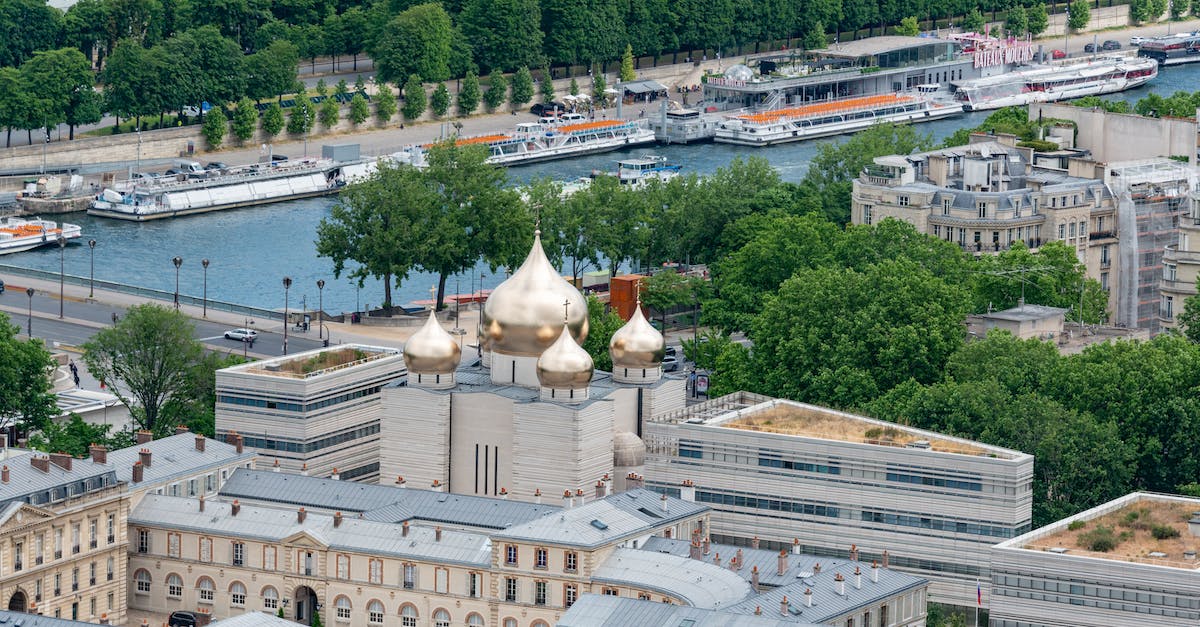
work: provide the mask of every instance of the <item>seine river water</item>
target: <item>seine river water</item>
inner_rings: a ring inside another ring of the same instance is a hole
[[[316,256],[314,240],[317,223],[327,216],[336,198],[319,198],[140,224],[71,214],[65,220],[82,225],[85,239],[95,238],[95,278],[169,291],[174,290],[175,272],[171,259],[177,255],[184,259],[179,275],[180,292],[200,296],[202,289],[202,258],[211,260],[207,275],[208,296],[212,299],[267,308],[282,308],[282,277],[289,276],[294,280],[289,299],[294,307],[307,298],[310,307],[317,306],[317,279],[325,279],[324,308],[330,312],[351,311],[382,302],[383,289],[378,281],[367,281],[360,291],[348,278],[334,279],[330,260]],[[510,169],[510,177],[517,182],[545,176],[566,180],[584,176],[597,169],[613,170],[616,158],[647,153],[661,154],[682,165],[687,173],[708,174],[739,156],[758,156],[768,159],[785,181],[798,182],[805,176],[809,162],[822,143],[841,140],[834,138],[758,149],[717,144],[658,146]],[[1180,91],[1194,91],[1200,83],[1200,64],[1166,68],[1155,81],[1144,87],[1110,97],[1134,101],[1152,92],[1167,95]],[[60,252],[53,247],[3,257],[4,264],[58,272]],[[437,277],[413,272],[394,294],[398,305],[427,297]],[[920,129],[939,141],[959,128],[978,125],[987,113],[976,113],[920,125]],[[470,274],[448,280],[447,291],[469,292],[481,272],[487,275],[482,284],[489,289],[502,281],[482,263]],[[66,273],[79,276],[89,276],[89,246],[75,244],[65,250]]]

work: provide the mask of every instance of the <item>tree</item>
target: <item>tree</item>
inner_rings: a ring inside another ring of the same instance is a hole
[[[526,66],[520,66],[512,78],[512,87],[510,101],[514,110],[532,101],[534,94],[534,90],[532,76],[529,70]]]
[[[1019,5],[1010,9],[1006,17],[1005,28],[1010,36],[1019,38],[1024,36],[1029,30],[1029,19],[1025,7]]]
[[[320,78],[317,83],[315,87],[315,91],[318,96],[328,96],[328,87],[324,79],[325,78]]]
[[[521,66],[535,65],[541,62],[542,40],[543,35],[538,0],[467,0],[457,18],[464,37],[471,44],[474,60],[484,72],[511,70]]]
[[[40,428],[38,432],[32,433],[29,438],[29,448],[36,450],[65,453],[77,457],[88,456],[90,444],[100,444],[108,442],[111,425],[86,423],[77,413],[71,413],[66,423],[49,422]]]
[[[69,127],[69,139],[73,141],[76,126],[82,125],[95,124],[101,121],[103,117],[103,98],[91,87],[80,86],[72,92],[68,102],[65,121]]]
[[[273,41],[266,48],[246,57],[246,69],[249,76],[246,95],[255,100],[278,97],[294,88],[299,58],[299,49],[289,41],[280,39]]]
[[[327,131],[333,129],[338,123],[340,116],[340,107],[338,101],[333,98],[326,98],[322,103],[320,107],[319,118],[320,123]]]
[[[597,70],[593,71],[592,88],[592,97],[597,102],[604,102],[607,97],[607,84],[603,73]]]
[[[404,104],[402,110],[405,119],[410,120],[418,119],[425,111],[427,107],[427,99],[424,87],[419,76],[415,74],[409,76],[408,80],[404,86]]]
[[[1088,0],[1073,0],[1068,8],[1068,18],[1067,22],[1068,28],[1074,31],[1079,31],[1085,28],[1090,20],[1090,10]]]
[[[35,428],[43,428],[59,413],[51,377],[55,364],[52,357],[40,340],[28,339],[18,339],[19,327],[9,323],[9,316],[0,312],[0,426],[6,429],[15,426],[22,432]]]
[[[480,88],[478,78],[474,71],[468,71],[462,82],[462,85],[457,96],[457,107],[459,116],[466,116],[470,115],[478,108],[481,97]]]
[[[190,320],[180,312],[154,304],[132,306],[115,325],[102,329],[82,346],[84,353],[83,360],[92,374],[101,381],[129,408],[134,422],[138,427],[159,434],[165,434],[173,425],[162,412],[168,404],[189,402],[184,395],[191,389],[190,380],[193,370],[203,357],[203,347],[193,338],[194,328]]]
[[[628,44],[622,56],[619,74],[619,78],[621,82],[629,82],[636,80],[636,72],[634,66],[634,62],[632,46]]]
[[[594,366],[597,370],[606,371],[611,371],[612,367],[611,355],[609,351],[609,344],[613,334],[623,326],[625,322],[621,317],[593,296],[589,295],[587,299],[587,305],[589,316],[588,334],[582,346],[592,358]]]
[[[397,112],[397,103],[395,95],[392,90],[391,86],[386,83],[381,83],[376,98],[376,115],[377,119],[381,125],[387,125]]]
[[[212,150],[219,149],[224,140],[226,134],[228,130],[228,121],[223,108],[219,106],[211,109],[206,117],[202,129],[202,134]]]
[[[425,81],[441,81],[449,78],[454,32],[450,17],[439,3],[428,3],[408,8],[389,21],[375,41],[372,51],[377,70],[377,81],[397,82],[415,74]]]
[[[349,86],[346,80],[344,78],[339,80],[335,87],[334,94],[340,96],[345,96],[349,94]]]
[[[439,83],[430,99],[430,108],[434,116],[439,118],[445,115],[448,111],[451,104],[451,96],[445,83]]]
[[[159,80],[161,70],[158,66],[162,56],[144,48],[135,40],[127,39],[119,42],[109,56],[108,61],[101,75],[108,110],[120,117],[131,118],[154,115],[163,110]]]
[[[548,103],[553,102],[556,95],[552,75],[548,66],[543,66],[540,72],[539,89],[542,103]]]
[[[35,52],[55,48],[60,40],[62,31],[62,17],[59,11],[38,0],[6,0],[0,4],[0,32],[5,33],[0,39],[0,67],[17,67],[32,57]]]
[[[1028,19],[1028,33],[1034,37],[1038,37],[1048,29],[1049,21],[1047,10],[1044,3],[1038,2],[1030,6],[1027,11]]]
[[[162,45],[166,60],[166,82],[173,95],[171,108],[178,110],[183,106],[198,105],[205,101],[215,105],[237,100],[245,93],[246,87],[244,66],[245,57],[239,44],[231,39],[222,36],[216,26],[205,26],[186,31],[164,41]]]
[[[1185,336],[1194,343],[1200,343],[1200,295],[1193,295],[1188,297],[1184,300],[1182,312],[1178,315],[1177,320],[1180,329]],[[1197,282],[1198,293],[1200,293],[1200,278]]]
[[[900,23],[896,28],[896,32],[898,35],[909,36],[917,36],[920,32],[920,27],[916,17],[910,16],[903,18]]]
[[[578,84],[575,78],[573,76],[570,81],[568,90],[570,95],[575,96],[579,95],[580,91]]]
[[[493,71],[488,79],[488,89],[483,95],[483,99],[485,104],[489,110],[494,110],[503,104],[506,100],[508,88],[507,81],[502,73],[498,71]]]
[[[981,12],[977,8],[972,10],[964,16],[961,25],[965,32],[983,33],[985,28],[985,20]]]
[[[980,312],[990,309],[1006,309],[1017,305],[1021,299],[1028,303],[1073,309],[1069,320],[1078,321],[1079,308],[1082,299],[1084,322],[1098,323],[1106,318],[1107,295],[1095,281],[1086,280],[1086,270],[1079,262],[1073,248],[1059,241],[1044,243],[1035,255],[1019,241],[1009,249],[994,255],[985,255],[978,260],[972,270],[973,311]]]
[[[20,73],[26,95],[27,121],[48,128],[67,121],[71,114],[73,105],[86,104],[76,94],[76,90],[91,90],[95,81],[89,63],[84,55],[74,48],[61,49],[35,52],[33,56],[20,67]]]
[[[273,103],[263,112],[261,124],[263,132],[268,138],[272,138],[278,135],[283,129],[285,125],[284,115],[281,108],[278,103]]]
[[[350,113],[349,117],[352,123],[356,126],[361,124],[367,120],[370,116],[369,106],[362,94],[357,93],[351,98],[350,105]]]
[[[253,137],[258,120],[258,113],[254,106],[254,103],[248,98],[243,98],[237,103],[234,113],[232,127],[233,135],[240,144],[245,142]]]
[[[590,267],[598,267],[600,262],[597,250],[597,240],[600,228],[591,198],[585,193],[564,195],[562,183],[551,179],[538,179],[529,183],[524,192],[526,204],[535,209],[540,220],[542,244],[551,263],[576,280]]]
[[[695,277],[688,277],[674,271],[664,271],[655,273],[643,281],[641,297],[643,303],[649,308],[659,314],[664,329],[666,328],[667,316],[671,309],[682,306],[697,304],[703,281]]]
[[[24,83],[17,68],[5,67],[0,67],[0,125],[6,129],[6,147],[11,147],[11,136],[14,128],[24,128],[28,125],[27,110],[24,94]]]
[[[315,112],[310,100],[305,94],[299,94],[296,99],[296,103],[292,108],[288,117],[287,128],[287,132],[294,135],[304,135],[308,133],[312,130],[315,119]]]

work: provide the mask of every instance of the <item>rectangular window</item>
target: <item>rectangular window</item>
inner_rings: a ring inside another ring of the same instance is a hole
[[[98,519],[89,519],[89,544],[90,548],[96,548],[98,544]]]
[[[149,553],[151,550],[151,535],[148,530],[140,529],[138,531],[138,538],[137,553]]]
[[[950,213],[952,200],[948,198],[943,199],[942,208],[942,215],[949,215]]]
[[[871,225],[873,218],[873,205],[863,205],[862,212],[864,225]]]
[[[81,549],[82,537],[81,524],[77,522],[72,524],[72,553],[75,554],[79,553]]]
[[[54,555],[55,559],[61,559],[63,552],[63,547],[64,543],[63,536],[63,528],[59,527],[54,529]]]
[[[263,567],[265,570],[272,571],[276,569],[276,548],[272,546],[266,546],[263,550]]]
[[[577,567],[578,557],[576,552],[566,552],[564,560],[564,569],[566,572],[573,573],[577,571]]]
[[[232,557],[231,562],[233,566],[245,566],[245,545],[241,542],[232,542]]]
[[[607,587],[602,589],[602,594],[606,596],[619,596],[619,590],[615,588]]]
[[[89,585],[96,585],[97,570],[96,562],[91,562],[89,565]]]
[[[468,592],[470,597],[475,598],[479,598],[481,595],[481,574],[472,572],[468,574]]]
[[[337,567],[337,577],[340,579],[349,579],[350,559],[348,555],[339,554],[336,559]]]
[[[176,576],[168,577],[167,588],[168,596],[175,598],[181,598],[183,589],[182,580]]]
[[[168,556],[174,558],[179,558],[181,549],[181,536],[177,533],[168,533]]]
[[[449,570],[444,568],[435,568],[435,592],[441,594],[448,594],[448,588]]]
[[[44,562],[44,534],[40,534],[35,537],[35,563],[39,565]]]
[[[115,532],[116,528],[115,521],[115,514],[108,514],[107,519],[107,543],[111,544],[115,542]]]
[[[1076,236],[1076,224],[1072,221],[1069,225],[1069,237],[1073,237],[1072,238]]]
[[[897,198],[897,204],[900,206],[909,206],[910,202],[909,196],[905,195],[899,195]]]
[[[515,566],[518,562],[518,547],[515,545],[505,545],[505,564]]]
[[[217,489],[216,484],[216,476],[213,472],[206,475],[206,492],[212,492]]]
[[[540,569],[546,569],[548,560],[548,550],[543,548],[538,548],[535,552],[535,568]]]
[[[307,576],[313,576],[315,573],[315,565],[314,554],[310,551],[300,551],[298,556],[299,558],[301,572]]]
[[[1170,320],[1173,319],[1173,296],[1163,296],[1161,312],[1161,317],[1166,320]]]
[[[543,581],[537,581],[535,584],[535,604],[538,605],[543,606],[547,604],[547,582]]]
[[[203,537],[199,539],[199,560],[202,562],[212,562],[212,538]]]
[[[382,584],[382,580],[383,564],[382,560],[376,559],[369,559],[369,581],[373,584]]]
[[[569,608],[576,602],[578,595],[578,586],[575,584],[564,584],[564,607]]]
[[[987,218],[987,202],[977,202],[978,218]]]
[[[106,574],[106,580],[111,582],[114,578],[115,568],[115,563],[114,558],[110,557],[107,559]]]
[[[412,564],[404,564],[402,576],[403,586],[406,589],[415,589],[416,567]]]
[[[518,594],[518,580],[515,578],[505,578],[505,598],[506,602],[517,602]]]

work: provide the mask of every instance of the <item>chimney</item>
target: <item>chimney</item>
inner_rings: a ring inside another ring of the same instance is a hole
[[[502,487],[499,494],[500,496],[503,500],[507,500],[508,498],[508,492],[506,488]]]
[[[858,561],[859,553],[856,545],[852,544],[850,548],[849,555],[849,561]]]
[[[144,468],[140,462],[134,462],[132,470],[132,477],[131,479],[134,484],[143,482]]]
[[[800,542],[798,538],[794,538],[792,546],[792,553],[798,555],[801,553],[800,546]]]
[[[139,452],[139,460],[143,466],[147,468],[151,467],[151,461],[152,455],[150,450],[146,448],[142,448]]]
[[[759,549],[760,545],[760,541],[758,537],[759,536],[754,536],[751,541],[751,548],[756,550]]]
[[[703,554],[708,555],[711,551],[711,541],[710,537],[706,536],[705,537],[702,544],[703,546]]]
[[[666,494],[662,494],[660,500],[660,507],[663,512],[668,512],[668,498]]]
[[[49,457],[44,457],[38,454],[31,455],[30,461],[31,465],[44,473],[49,473]]]
[[[206,439],[204,435],[200,434],[196,434],[195,439],[195,450],[202,453],[205,452],[206,446]]]
[[[435,492],[441,492],[443,491],[441,482],[435,478],[431,485],[431,490]]]
[[[577,500],[577,504],[581,506],[585,503],[585,494],[582,489],[577,489],[575,495]]]
[[[535,493],[534,497],[535,501],[535,504],[542,504],[542,494],[540,490],[541,489],[535,489]]]
[[[754,614],[757,616],[762,615],[762,610],[761,606],[756,606],[756,608]]]
[[[873,560],[871,568],[871,579],[872,583],[878,583],[878,579],[879,567],[877,563]]]
[[[720,566],[721,562],[721,560],[719,552],[717,552],[714,557],[714,563],[715,565]]]
[[[562,505],[564,509],[570,509],[573,505],[573,496],[570,490],[564,490],[563,499],[563,505]]]
[[[51,453],[49,456],[51,463],[61,468],[66,471],[70,471],[72,467],[72,457],[65,453]]]
[[[307,462],[302,463],[301,475],[304,476],[308,476]]]
[[[702,551],[701,546],[699,541],[694,539],[690,545],[689,553],[689,557],[692,559],[698,560],[702,559]]]
[[[406,481],[403,476],[398,476],[396,482],[395,482],[397,487],[401,488],[405,488],[406,486]]]
[[[306,518],[307,513],[305,507],[300,507],[297,512],[297,524],[304,523]]]
[[[107,613],[103,613],[100,618],[99,623],[99,624],[106,625],[112,624],[108,617]]]
[[[239,513],[240,509],[240,504],[239,500],[235,499],[231,504],[231,516],[235,516]]]
[[[738,570],[737,558],[735,554],[735,556],[730,558],[728,564],[728,568],[730,571],[734,571]]]
[[[339,511],[334,514],[333,521],[334,527],[337,528],[341,525],[343,518],[342,513]]]
[[[840,573],[836,573],[834,579],[835,583],[836,593],[840,596],[846,596],[845,588],[845,584],[844,577]]]
[[[755,593],[759,593],[759,572],[757,566],[752,567],[751,580],[751,584],[753,589]]]
[[[889,551],[885,550],[882,555],[882,568],[889,568]]]
[[[683,480],[680,491],[680,498],[683,500],[693,502],[695,501],[696,493],[695,484],[690,480]]]
[[[93,444],[89,446],[89,452],[93,462],[97,464],[107,464],[107,448],[102,445]]]
[[[272,465],[272,471],[277,473],[280,472],[280,463],[278,458],[275,458]]]
[[[145,444],[153,440],[153,434],[149,431],[143,430],[139,430],[136,434],[136,444],[140,445]]]
[[[231,430],[225,434],[225,443],[231,445],[235,444],[237,432]]]
[[[605,497],[606,486],[602,480],[596,482],[595,489],[595,495],[597,499],[601,499]]]
[[[821,571],[821,564],[818,562],[814,564],[813,569],[813,573],[818,575]]]
[[[409,532],[409,521],[405,520],[402,524],[402,537],[407,537]]]
[[[813,607],[812,606],[812,598],[813,594],[810,587],[806,589],[804,593],[805,599],[805,606],[809,608]]]
[[[740,547],[736,554],[737,570],[740,570],[744,563],[744,556],[743,551]]]
[[[781,615],[785,616],[789,616],[789,601],[786,595],[781,598],[780,607]]]
[[[204,512],[205,510],[205,497],[201,494],[198,500],[198,508],[200,512]]]
[[[236,449],[236,454],[243,454],[244,450],[244,438],[240,435],[236,435],[234,444]]]
[[[786,550],[780,550],[777,560],[777,576],[783,576],[788,569],[788,554]]]
[[[0,481],[4,484],[8,484],[10,480],[10,470],[8,466],[4,465],[2,469],[0,469]]]
[[[336,467],[332,469],[332,473],[330,478],[334,481],[338,481],[340,478],[340,476]]]
[[[436,526],[435,529],[435,541],[440,542],[442,538],[442,529],[440,526]]]
[[[181,424],[176,427],[175,431],[175,435],[179,435],[184,433],[188,433],[190,431],[186,425]]]
[[[856,590],[861,589],[862,580],[861,569],[856,566],[854,576],[855,574],[854,586]]]

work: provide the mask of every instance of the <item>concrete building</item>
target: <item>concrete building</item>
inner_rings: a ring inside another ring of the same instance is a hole
[[[1134,493],[996,545],[991,552],[991,593],[990,619],[992,627],[1090,627],[1193,626],[1200,623],[1200,579],[1197,575],[1197,551],[1200,547],[1200,499],[1156,494]]]
[[[1193,192],[1190,200],[1188,213],[1180,218],[1178,239],[1175,243],[1165,246],[1163,252],[1163,272],[1160,286],[1161,298],[1159,321],[1163,329],[1178,329],[1177,315],[1183,311],[1184,301],[1197,293],[1197,280],[1200,276],[1200,189]]]
[[[739,392],[654,418],[646,427],[646,487],[713,506],[712,540],[746,547],[756,541],[772,549],[796,547],[807,555],[846,557],[854,544],[862,557],[931,579],[930,600],[964,606],[976,604],[976,580],[986,578],[990,545],[1030,530],[1034,457],[1026,454],[814,406]]]
[[[1111,113],[1098,109],[1080,107],[1068,102],[1054,103],[1031,103],[1028,107],[1029,120],[1045,119],[1068,120],[1075,124],[1070,133],[1075,145],[1090,152],[1096,161],[1108,163],[1176,156],[1188,157],[1192,164],[1197,152],[1197,120],[1171,117],[1148,117],[1130,113]]]
[[[994,329],[1006,331],[1020,339],[1035,338],[1054,342],[1061,354],[1074,354],[1091,345],[1116,340],[1139,339],[1148,340],[1150,336],[1148,329],[1082,324],[1077,321],[1066,321],[1066,315],[1069,310],[1039,305],[1021,304],[1010,309],[967,316],[967,330],[970,338],[981,339]]]
[[[231,434],[241,435],[247,448],[259,454],[263,464],[279,464],[283,470],[328,475],[338,473],[342,478],[373,482],[377,480],[379,468],[380,400],[382,387],[404,377],[406,370],[399,350],[365,345],[343,345],[336,348],[324,348],[223,369],[216,373],[216,431],[219,439]]]

